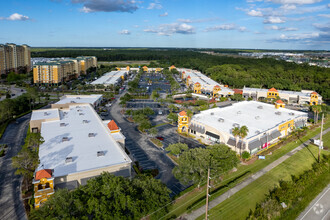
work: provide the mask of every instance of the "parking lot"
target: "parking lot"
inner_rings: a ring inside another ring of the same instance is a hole
[[[140,88],[144,88],[146,89],[148,94],[150,94],[155,90],[159,92],[160,93],[171,93],[171,86],[169,82],[170,81],[167,81],[164,75],[160,73],[146,73],[142,75],[140,79],[139,86]]]

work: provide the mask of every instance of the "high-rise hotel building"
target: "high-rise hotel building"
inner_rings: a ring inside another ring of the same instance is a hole
[[[87,57],[78,57],[74,59],[57,60],[48,62],[36,63],[33,68],[33,75],[34,83],[45,84],[57,84],[62,82],[67,81],[82,74],[86,74],[87,69],[91,67],[97,67],[97,58],[93,56]]]
[[[22,69],[26,68],[26,72],[31,70],[31,56],[30,47],[27,45],[18,45],[10,43],[6,43],[8,44],[0,44],[0,74],[5,74],[11,71],[17,72],[21,69]]]

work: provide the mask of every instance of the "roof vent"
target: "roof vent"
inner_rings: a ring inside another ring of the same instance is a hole
[[[63,137],[62,140],[62,142],[69,141],[69,137]]]
[[[258,120],[260,119],[260,116],[255,116],[255,119]]]
[[[90,121],[87,120],[83,120],[83,123],[86,124]]]
[[[97,153],[97,157],[104,156],[105,154],[105,152],[103,151],[98,151]]]
[[[290,113],[288,114],[292,116],[296,114],[292,112],[290,112]]]
[[[263,109],[263,106],[260,105],[256,108],[260,109]]]
[[[224,120],[223,118],[219,118],[218,120],[221,124],[222,122],[223,124]]]
[[[62,113],[65,115],[66,115],[69,113],[67,112]]]
[[[239,124],[238,123],[234,123],[233,126],[233,127],[237,128],[235,127],[239,128]]]
[[[79,115],[84,115],[84,113],[79,113]]]
[[[281,115],[281,112],[278,111],[274,113],[277,115]]]
[[[211,112],[210,115],[214,115],[214,112]]]
[[[68,163],[73,162],[73,158],[71,157],[66,157],[65,162],[66,163]]]
[[[95,137],[97,135],[94,133],[90,133],[89,132],[88,137]]]
[[[44,116],[48,116],[50,114],[48,112],[44,112]]]
[[[243,112],[239,111],[238,110],[237,114],[241,114]]]
[[[75,101],[71,101],[71,103],[77,103]]]
[[[77,99],[82,99],[79,97],[77,97]]]
[[[64,123],[60,123],[60,127],[65,127],[67,125]]]

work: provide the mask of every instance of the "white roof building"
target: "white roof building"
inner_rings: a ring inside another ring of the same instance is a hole
[[[128,74],[128,70],[121,70],[117,71],[113,71],[106,73],[102,76],[90,84],[95,85],[99,84],[107,86],[110,85],[115,85],[122,81],[127,74]]]
[[[183,76],[184,79],[186,79],[189,77],[190,77],[189,84],[189,86],[193,85],[196,83],[200,83],[202,91],[209,92],[207,93],[213,92],[213,90],[215,86],[219,86],[221,89],[222,90],[218,92],[224,95],[233,95],[234,93],[234,91],[227,87],[218,83],[212,79],[206,76],[199,71],[190,69],[182,68],[177,68],[177,69],[181,74],[184,73]]]
[[[262,145],[254,144],[252,149],[252,142],[257,141],[262,142],[261,140],[265,135],[269,136],[265,142],[270,142],[274,141],[279,137],[287,135],[293,128],[293,126],[297,127],[301,127],[305,125],[307,120],[307,113],[283,108],[276,109],[274,105],[253,101],[244,101],[242,102],[236,103],[231,106],[220,108],[215,108],[207,110],[193,116],[189,126],[189,132],[196,136],[198,136],[210,141],[224,143],[233,146],[235,145],[235,139],[231,132],[234,127],[248,126],[247,127],[249,131],[244,140],[246,150],[252,151],[256,148],[260,148]]]
[[[97,106],[100,102],[102,99],[102,95],[100,94],[93,94],[89,95],[65,95],[60,98],[60,101],[59,101],[54,104],[60,104],[77,103],[88,103],[92,105],[93,106]]]
[[[36,171],[51,168],[55,186],[61,188],[74,188],[81,184],[85,184],[87,180],[100,174],[105,171],[123,176],[131,176],[131,160],[124,150],[125,138],[120,132],[119,127],[115,134],[111,130],[107,120],[103,122],[90,103],[96,103],[98,95],[91,95],[91,97],[86,97],[79,99],[88,103],[71,103],[72,97],[66,97],[62,98],[59,104],[57,102],[58,107],[33,111],[30,123],[30,127],[31,131],[39,131],[45,142],[39,146],[39,156],[40,164]]]

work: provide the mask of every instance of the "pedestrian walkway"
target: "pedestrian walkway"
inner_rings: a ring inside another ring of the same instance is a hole
[[[264,168],[254,174],[225,193],[216,198],[210,202],[209,203],[209,210],[213,208],[227,199],[254,181],[262,176],[266,173],[280,164],[284,161],[310,144],[310,141],[308,140],[291,151],[281,157]],[[205,205],[190,213],[183,216],[185,219],[192,220],[197,218],[205,213],[205,209],[206,209]],[[330,128],[329,128],[324,131],[323,130],[323,135],[330,131]],[[312,139],[317,138],[321,135],[319,134],[315,136]]]

